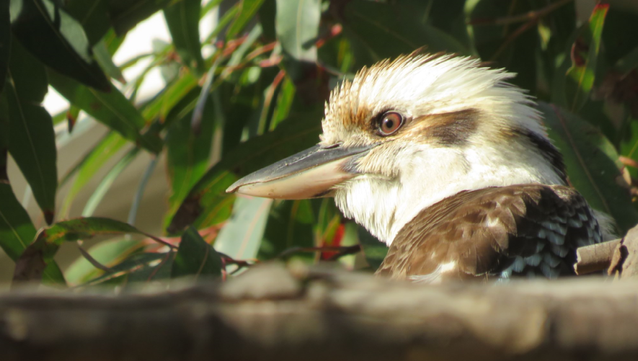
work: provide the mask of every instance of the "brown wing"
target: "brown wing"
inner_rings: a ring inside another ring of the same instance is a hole
[[[448,278],[507,277],[514,275],[540,275],[550,278],[573,273],[577,247],[599,242],[602,238],[598,223],[584,198],[572,188],[561,186],[549,186],[531,184],[489,188],[473,191],[465,191],[444,200],[422,211],[398,233],[377,273],[395,278],[406,278],[430,282]]]

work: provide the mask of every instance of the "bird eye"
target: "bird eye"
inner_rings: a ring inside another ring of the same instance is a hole
[[[380,120],[378,130],[381,136],[387,136],[394,133],[403,125],[404,119],[402,115],[396,112],[388,112],[383,114]]]

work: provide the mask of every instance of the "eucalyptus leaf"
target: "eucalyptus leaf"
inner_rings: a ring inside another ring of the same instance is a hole
[[[111,85],[105,75],[92,57],[90,44],[82,26],[53,0],[11,0],[11,23],[12,31],[21,44],[37,57],[42,62],[52,68],[88,86],[104,91],[111,89]]]

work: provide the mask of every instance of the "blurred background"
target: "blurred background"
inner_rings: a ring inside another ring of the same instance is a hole
[[[625,82],[638,64],[638,43],[633,39],[638,29],[638,2],[631,0],[606,1],[609,7],[600,21],[599,2],[593,0],[549,1],[432,1],[312,1],[306,3],[287,0],[161,1],[125,26],[114,22],[98,32],[92,3],[97,9],[120,6],[124,1],[62,1],[61,9],[85,28],[94,58],[112,85],[138,110],[144,120],[139,132],[170,124],[157,132],[162,143],[156,152],[127,136],[86,102],[60,82],[77,76],[59,69],[28,46],[28,38],[16,23],[26,21],[15,14],[19,1],[10,1],[14,38],[49,68],[64,75],[49,75],[48,91],[42,103],[53,121],[59,185],[55,194],[55,222],[80,217],[105,217],[128,223],[149,234],[174,239],[176,245],[186,224],[193,224],[208,243],[236,260],[270,259],[290,249],[325,246],[344,247],[368,241],[370,245],[357,261],[351,254],[339,258],[345,267],[374,266],[383,256],[383,248],[351,222],[342,219],[331,200],[283,202],[227,196],[221,191],[236,178],[317,141],[323,103],[329,89],[364,65],[425,46],[427,51],[446,51],[481,57],[496,67],[505,67],[520,74],[515,82],[539,98],[563,106],[594,128],[600,138],[582,140],[585,148],[592,142],[616,165],[616,173],[603,175],[597,184],[617,183],[603,198],[615,200],[604,210],[616,217],[621,232],[636,221],[632,188],[636,161],[632,120],[636,119],[636,82]],[[131,246],[129,236],[106,237],[98,231],[97,237],[78,246],[70,238],[54,256],[70,284],[82,284],[103,275],[136,253],[168,252],[168,248],[150,250],[141,245],[145,237],[132,238],[137,246]],[[28,215],[36,230],[47,226],[43,210],[9,147],[7,171],[13,193]],[[568,70],[574,68],[581,50],[593,80],[588,89],[570,90]],[[0,282],[7,288],[16,264],[0,250]],[[174,221],[179,207],[190,200],[198,202],[200,213],[184,215],[185,221]],[[292,134],[301,140],[284,148],[270,148],[264,145]],[[305,262],[331,258],[334,253],[298,253]],[[570,173],[570,178],[584,195],[596,193],[580,183],[579,175]],[[151,268],[157,266],[157,257],[134,264]],[[90,252],[105,268],[84,259],[82,252]],[[592,21],[595,16],[603,32],[601,37]],[[281,132],[268,139],[263,136],[276,129]],[[581,104],[568,108],[572,96]],[[212,179],[233,175],[218,184]],[[574,92],[587,92],[581,101]],[[249,152],[258,159],[244,161]],[[587,197],[594,207],[602,202]],[[68,32],[60,31],[75,46]],[[84,82],[83,91],[95,85]]]

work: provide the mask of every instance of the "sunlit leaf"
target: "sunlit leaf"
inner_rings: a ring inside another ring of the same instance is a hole
[[[108,91],[111,87],[110,83],[98,65],[92,58],[90,45],[82,26],[51,0],[11,0],[11,18],[12,30],[16,37],[22,44],[26,48],[45,64],[61,73],[73,78],[82,83],[97,89]]]
[[[595,128],[574,114],[551,104],[541,103],[539,108],[543,113],[550,137],[562,152],[570,181],[575,188],[585,197],[591,206],[612,216],[616,221],[623,234],[638,222],[638,214],[631,204],[628,189],[621,186],[622,176],[619,169],[618,156],[612,144]]]
[[[183,235],[174,261],[172,267],[171,278],[190,276],[195,278],[210,277],[217,277],[221,276],[222,264],[220,256],[211,245],[205,242],[195,229],[191,227]]]
[[[293,58],[297,60],[311,61],[316,61],[317,57],[317,53],[315,42],[318,36],[320,16],[321,16],[321,2],[318,0],[307,0],[299,1],[277,0],[276,26],[277,36],[284,50]]]
[[[251,259],[256,258],[264,233],[272,200],[261,198],[248,198],[238,197],[234,205],[233,212],[228,221],[224,226],[216,238],[214,246],[217,251],[236,259]]]

